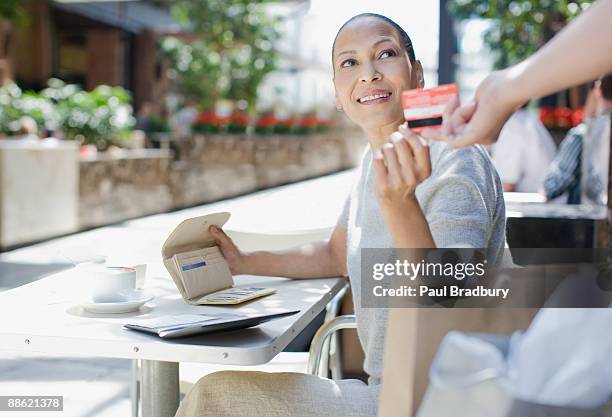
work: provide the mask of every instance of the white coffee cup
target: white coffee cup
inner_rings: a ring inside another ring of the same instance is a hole
[[[92,302],[99,303],[109,303],[126,301],[126,296],[121,294],[134,289],[136,286],[136,269],[129,267],[115,267],[103,266],[101,267],[88,270],[89,280],[89,293]]]

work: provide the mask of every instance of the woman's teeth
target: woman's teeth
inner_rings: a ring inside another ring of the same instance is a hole
[[[361,98],[358,101],[361,103],[371,101],[382,98],[386,98],[390,96],[390,93],[384,93],[386,94],[381,94],[368,96]]]

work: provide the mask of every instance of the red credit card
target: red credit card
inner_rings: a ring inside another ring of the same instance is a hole
[[[402,92],[402,104],[404,111],[404,117],[410,129],[417,132],[421,131],[426,128],[439,128],[442,124],[442,115],[445,107],[448,102],[453,96],[457,95],[457,84],[447,84],[431,88],[407,90]]]

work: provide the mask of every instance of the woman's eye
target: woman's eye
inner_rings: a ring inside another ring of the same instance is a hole
[[[393,56],[397,56],[396,55],[395,51],[391,50],[385,50],[380,54],[379,59],[386,58]]]
[[[339,65],[342,67],[349,67],[354,65],[355,64],[355,60],[353,59],[348,59],[344,61]]]

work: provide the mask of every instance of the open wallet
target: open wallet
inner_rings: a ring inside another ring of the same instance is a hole
[[[219,212],[184,220],[173,230],[164,243],[162,249],[163,263],[170,274],[183,298],[187,303],[195,305],[209,304],[226,305],[237,304],[274,293],[275,289],[258,287],[234,287],[234,281],[228,265],[215,240],[209,231],[209,226],[214,225],[220,228],[226,223],[230,216],[229,212]]]

